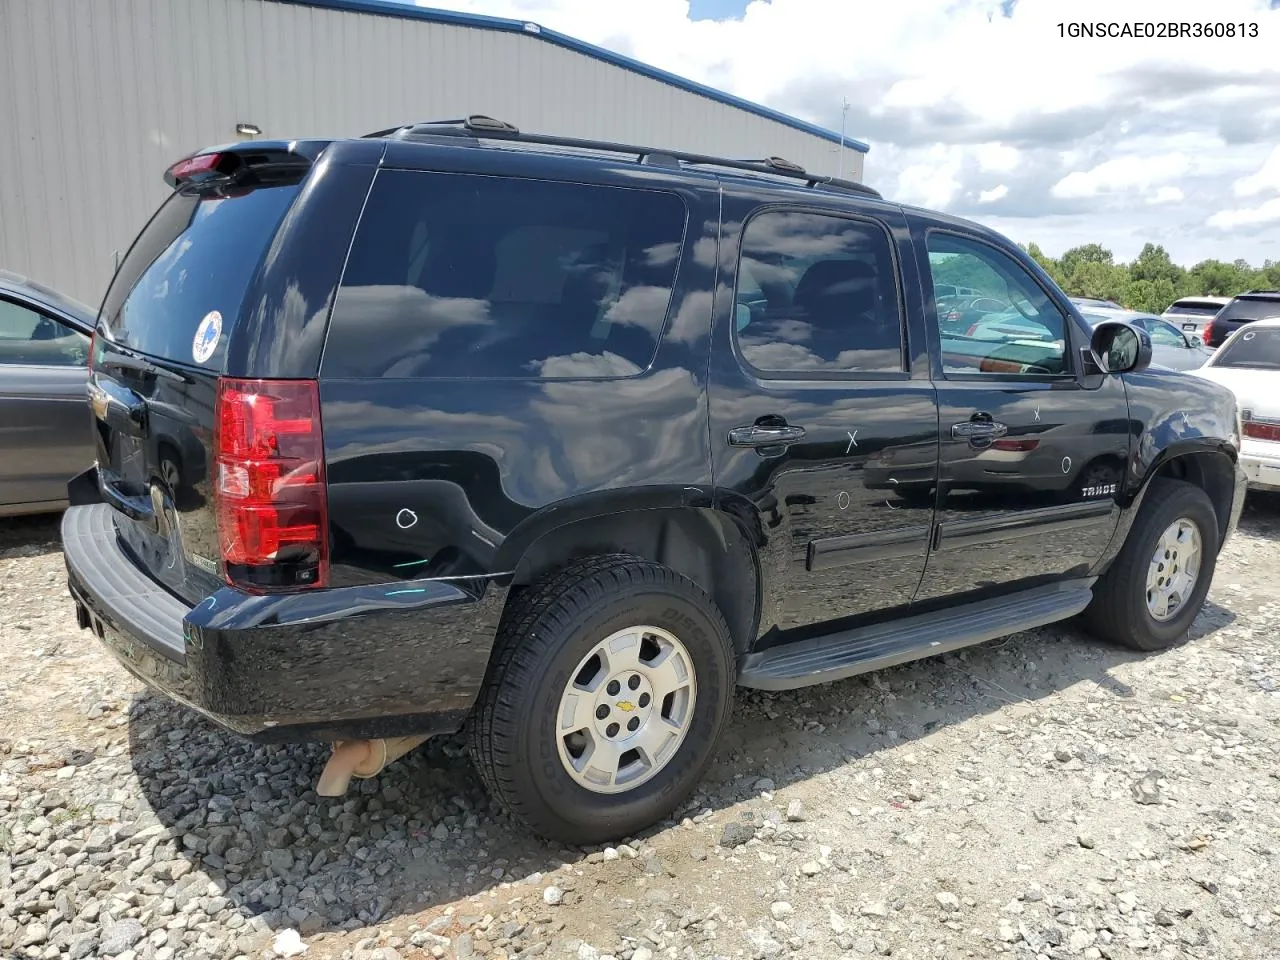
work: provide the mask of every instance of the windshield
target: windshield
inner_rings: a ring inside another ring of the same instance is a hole
[[[1280,370],[1280,328],[1273,327],[1258,329],[1247,329],[1238,337],[1222,347],[1212,361],[1214,366],[1220,367]]]
[[[236,188],[228,192],[175,190],[144,229],[126,257],[106,296],[101,319],[107,335],[115,342],[159,358],[221,368],[225,345],[259,261],[299,188],[297,184]],[[202,335],[201,343],[195,342],[198,329]]]

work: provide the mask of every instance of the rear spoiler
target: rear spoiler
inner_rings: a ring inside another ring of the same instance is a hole
[[[166,184],[175,189],[186,184],[223,183],[249,184],[277,179],[281,176],[300,175],[310,168],[331,141],[252,141],[209,147],[184,156],[169,167],[163,175]]]

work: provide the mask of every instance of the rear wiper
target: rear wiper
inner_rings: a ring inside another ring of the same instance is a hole
[[[141,373],[185,384],[193,382],[191,378],[185,375],[159,366],[146,360],[122,355],[116,355],[103,360],[103,364],[110,364],[125,369],[134,370]]]

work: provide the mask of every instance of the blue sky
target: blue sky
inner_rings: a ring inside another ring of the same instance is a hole
[[[695,21],[702,20],[718,20],[740,18],[743,14],[747,5],[746,0],[690,0],[690,19]]]
[[[847,134],[870,144],[864,178],[889,198],[939,209],[988,224],[1020,242],[1036,242],[1053,255],[1080,243],[1103,242],[1121,259],[1133,258],[1147,241],[1163,244],[1184,265],[1207,259],[1280,260],[1280,0],[766,0],[423,0],[425,5],[529,20],[838,131],[842,99],[850,100]],[[1230,38],[1065,37],[1059,23],[1115,21],[1245,24],[1249,35]]]

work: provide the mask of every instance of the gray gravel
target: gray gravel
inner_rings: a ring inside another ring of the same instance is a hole
[[[267,748],[245,744],[139,687],[77,629],[65,595],[54,521],[0,521],[0,852],[0,957],[228,960],[291,955],[354,960],[544,957],[627,960],[802,957],[1221,958],[1280,958],[1280,665],[1274,648],[1280,619],[1280,500],[1253,497],[1189,644],[1148,658],[1095,643],[1067,624],[833,686],[775,695],[746,693],[707,784],[675,821],[625,844],[588,851],[555,850],[530,839],[491,808],[455,739],[432,743],[340,799],[317,799],[311,788],[325,755],[321,747]]]

